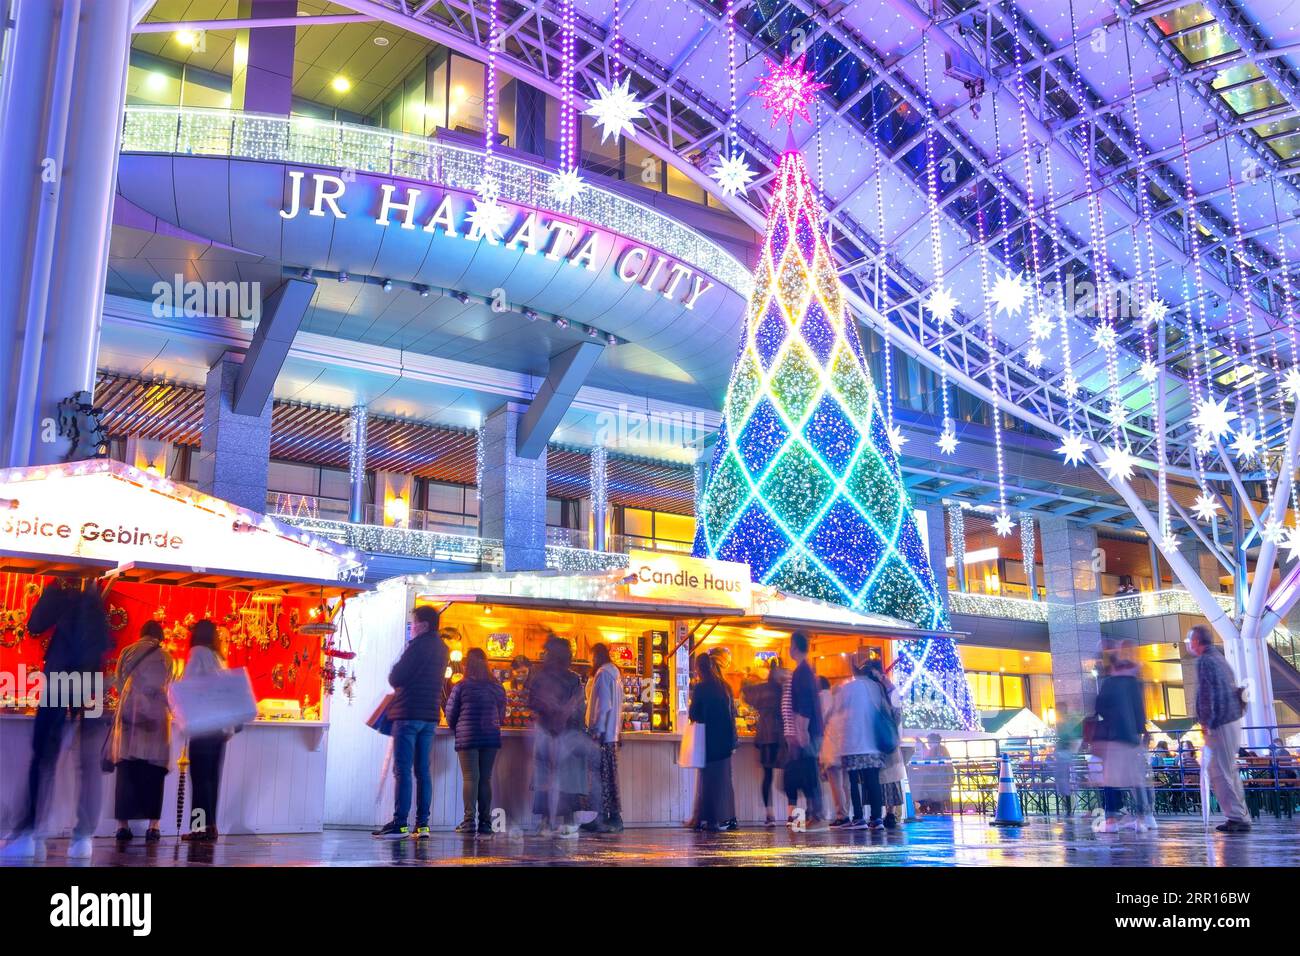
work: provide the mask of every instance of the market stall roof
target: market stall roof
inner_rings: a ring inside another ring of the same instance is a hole
[[[108,580],[176,587],[191,587],[221,589],[304,597],[315,596],[326,598],[355,594],[366,589],[364,585],[336,580],[266,574],[250,575],[241,571],[213,568],[184,567],[146,562],[128,562],[116,567],[105,575]]]
[[[697,618],[725,618],[729,621],[743,617],[742,610],[695,605],[629,600],[588,600],[496,594],[439,593],[417,588],[425,599],[435,603],[488,605],[521,607],[571,612]]]
[[[78,556],[59,557],[46,554],[5,550],[0,550],[0,573],[15,573],[36,575],[70,577],[98,577],[116,568],[116,563],[110,560],[97,559]]]
[[[867,635],[884,636],[894,639],[923,639],[933,637],[961,637],[963,632],[941,631],[913,627],[908,623],[877,615],[860,615],[861,620],[848,620],[838,621],[787,614],[760,614],[728,619],[728,623],[740,626],[758,626],[789,631],[801,629],[815,631],[822,634]]]

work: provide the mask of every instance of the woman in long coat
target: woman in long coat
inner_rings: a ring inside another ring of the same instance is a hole
[[[116,676],[119,701],[114,720],[110,755],[116,769],[115,792],[115,815],[118,820],[117,840],[131,840],[130,820],[147,819],[146,841],[159,841],[164,784],[170,761],[170,719],[166,691],[174,672],[174,661],[161,646],[164,631],[158,621],[150,620],[142,626],[140,639],[122,650]]]

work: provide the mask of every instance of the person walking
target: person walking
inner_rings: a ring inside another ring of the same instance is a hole
[[[783,676],[788,680],[788,675],[781,667],[779,658],[774,658],[770,661],[767,679],[746,684],[742,689],[742,698],[757,714],[754,743],[757,748],[762,771],[761,792],[765,815],[765,825],[769,827],[775,826],[776,822],[772,807],[772,793],[775,771],[783,762],[785,747],[781,705],[783,689]]]
[[[885,755],[885,762],[880,772],[880,781],[884,813],[883,824],[885,829],[892,830],[897,828],[899,820],[903,815],[905,797],[903,785],[906,773],[901,737],[902,704],[896,687],[882,668],[876,678],[891,709],[895,731],[895,739],[898,743],[891,752]]]
[[[735,829],[734,802],[731,761],[737,742],[732,698],[714,658],[707,654],[697,656],[698,681],[692,687],[688,713],[690,720],[705,727],[705,766],[699,773],[700,796],[696,830],[717,832]]]
[[[431,606],[419,606],[413,613],[410,640],[390,672],[388,681],[395,690],[386,712],[392,724],[395,806],[393,819],[372,835],[382,839],[428,838],[432,791],[430,756],[440,716],[449,650],[439,631],[439,612]],[[409,827],[412,801],[412,779],[415,793],[415,831]]]
[[[571,669],[572,650],[568,641],[552,633],[546,640],[540,666],[531,672],[528,687],[528,705],[533,714],[535,735],[534,741],[533,812],[541,818],[538,834],[577,837],[579,828],[572,824],[572,815],[582,808],[588,789],[581,740],[584,722],[583,693],[581,681]]]
[[[46,585],[27,618],[27,632],[34,637],[50,632],[42,668],[45,683],[32,726],[32,754],[28,774],[27,800],[19,824],[0,853],[0,859],[45,858],[45,844],[41,829],[53,799],[57,766],[66,741],[69,723],[76,727],[78,780],[78,798],[76,822],[67,854],[70,859],[86,859],[92,855],[92,838],[100,819],[103,789],[102,774],[103,749],[111,722],[103,716],[104,700],[96,694],[96,675],[102,673],[111,642],[106,610],[94,584],[57,580]],[[74,699],[60,699],[55,688],[81,689]]]
[[[167,699],[167,687],[174,675],[174,660],[161,645],[165,633],[160,622],[150,619],[142,625],[139,639],[121,651],[115,678],[119,701],[112,728],[110,757],[115,769],[115,816],[118,822],[117,840],[122,843],[133,838],[130,821],[148,820],[145,842],[157,842],[161,837],[160,821],[162,813],[164,786],[171,758],[170,715]]]
[[[621,672],[612,661],[608,646],[602,642],[591,646],[591,675],[587,685],[586,721],[589,733],[599,749],[599,772],[601,807],[597,817],[580,827],[584,832],[621,833],[623,826],[618,779],[617,757],[622,719],[623,685]]]
[[[853,813],[849,828],[878,830],[883,828],[882,815],[884,800],[880,779],[881,770],[885,767],[889,753],[898,749],[897,733],[892,731],[892,740],[883,730],[882,720],[894,727],[896,718],[883,685],[883,669],[879,659],[861,658],[853,661],[854,677],[841,688],[837,706],[843,715],[843,763],[849,779],[849,790]]]
[[[1236,762],[1237,751],[1241,744],[1245,704],[1231,667],[1218,646],[1214,644],[1208,625],[1196,624],[1188,631],[1186,641],[1190,651],[1197,658],[1195,715],[1203,730],[1209,755],[1203,770],[1209,774],[1210,784],[1226,818],[1216,829],[1226,833],[1245,833],[1251,830],[1243,786]]]
[[[809,636],[805,631],[796,631],[791,635],[790,652],[796,666],[790,681],[783,690],[782,713],[787,746],[787,761],[782,774],[789,804],[795,807],[802,792],[806,805],[806,817],[801,828],[806,831],[826,830],[828,826],[823,816],[821,788],[817,764],[824,729],[822,719],[816,676],[808,660]],[[793,810],[788,823],[795,824]]]
[[[1122,646],[1105,665],[1106,671],[1101,680],[1095,704],[1096,720],[1092,743],[1093,750],[1102,761],[1102,786],[1104,818],[1097,827],[1098,832],[1116,832],[1120,827],[1126,792],[1130,794],[1134,811],[1132,826],[1140,833],[1149,829],[1144,819],[1147,814],[1142,792],[1145,762],[1142,744],[1145,734],[1146,718],[1142,687],[1135,664]]]
[[[454,732],[455,748],[462,772],[464,816],[456,832],[489,836],[493,833],[491,822],[493,767],[501,746],[501,726],[506,710],[506,695],[503,686],[491,676],[486,653],[480,648],[472,648],[466,653],[463,679],[454,685],[445,708],[448,725]]]
[[[216,732],[190,738],[187,744],[192,792],[191,827],[181,839],[193,842],[215,842],[218,838],[218,801],[225,752],[228,740],[240,728],[227,728]],[[226,670],[224,651],[216,625],[209,619],[197,621],[191,630],[191,648],[182,681]]]
[[[830,828],[842,828],[850,823],[845,775],[842,766],[842,746],[844,713],[840,703],[841,692],[848,682],[843,682],[832,691],[828,679],[822,675],[819,679],[819,700],[823,716],[824,732],[819,757],[821,776],[830,792],[832,804]]]

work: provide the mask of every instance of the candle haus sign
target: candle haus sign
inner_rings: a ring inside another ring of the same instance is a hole
[[[629,553],[628,592],[634,597],[673,603],[706,605],[748,610],[751,602],[751,579],[749,566],[741,563],[695,558],[683,555],[633,550]]]
[[[625,240],[599,228],[498,199],[499,216],[480,214],[486,204],[472,196],[441,188],[426,188],[382,183],[373,221],[377,227],[411,230],[495,245],[594,271],[618,241],[627,242],[613,259],[612,268],[619,279],[692,309],[715,284],[703,273],[650,247]],[[300,216],[349,218],[342,203],[350,182],[333,174],[289,169],[288,199],[278,213],[282,219],[293,220]]]
[[[0,514],[0,549],[19,553],[166,565],[243,572],[250,576],[267,575],[337,580],[349,577],[358,563],[334,545],[202,493],[113,461],[102,460],[57,466],[0,471],[0,500],[8,504]]]

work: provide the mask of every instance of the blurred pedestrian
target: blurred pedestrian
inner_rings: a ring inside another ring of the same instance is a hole
[[[1103,665],[1105,672],[1101,680],[1096,701],[1096,722],[1092,745],[1102,762],[1102,779],[1104,818],[1098,828],[1099,832],[1116,832],[1120,827],[1126,791],[1133,806],[1132,827],[1140,832],[1148,830],[1144,818],[1148,813],[1142,794],[1146,764],[1142,744],[1145,734],[1146,719],[1142,688],[1136,665],[1122,646],[1110,655]]]
[[[395,804],[393,820],[372,834],[383,839],[428,838],[432,794],[432,779],[430,760],[435,734],[441,715],[441,704],[450,652],[439,631],[439,612],[434,608],[423,604],[414,610],[411,621],[411,638],[389,673],[389,683],[395,689],[386,712],[392,723]],[[412,780],[414,784],[416,824],[414,832],[409,827],[412,799]]]
[[[139,640],[124,648],[119,658],[115,679],[119,700],[112,729],[110,759],[115,769],[115,816],[118,822],[117,841],[128,841],[134,837],[129,825],[132,820],[147,820],[146,842],[160,841],[164,786],[171,759],[170,714],[167,699],[167,686],[174,676],[174,661],[161,644],[165,633],[160,622],[150,619],[142,625]]]
[[[1243,786],[1236,762],[1236,754],[1241,742],[1245,703],[1231,667],[1219,647],[1214,644],[1208,625],[1196,624],[1189,630],[1186,640],[1191,653],[1197,658],[1195,715],[1203,730],[1209,754],[1206,768],[1212,789],[1227,819],[1215,829],[1227,833],[1244,833],[1251,829]]]
[[[697,681],[692,688],[689,706],[689,720],[703,726],[705,735],[706,764],[699,774],[699,805],[696,829],[715,832],[736,829],[731,761],[736,745],[734,704],[714,658],[707,654],[697,656]]]
[[[541,665],[529,674],[528,705],[534,717],[533,813],[540,817],[538,834],[577,837],[579,829],[572,821],[573,814],[584,808],[589,787],[586,778],[586,763],[581,739],[584,723],[584,697],[581,681],[571,669],[572,649],[567,640],[553,634],[546,639]]]
[[[580,829],[590,832],[616,833],[623,831],[617,757],[622,719],[623,699],[622,674],[612,661],[608,645],[597,643],[591,646],[591,675],[587,684],[586,721],[589,733],[599,748],[599,773],[601,805],[597,818],[582,825]]]
[[[829,681],[825,676],[819,676],[819,701],[822,711],[825,730],[819,755],[821,777],[826,783],[831,795],[832,805],[830,828],[841,828],[850,823],[845,775],[842,765],[843,710],[837,706],[837,697],[848,682],[841,683],[833,692]]]
[[[762,770],[761,793],[765,814],[765,825],[770,827],[776,824],[771,802],[775,769],[783,763],[785,746],[783,723],[781,713],[781,701],[783,690],[783,674],[787,681],[790,676],[781,668],[779,658],[773,658],[770,662],[766,680],[746,684],[742,689],[742,695],[745,701],[758,715],[754,742],[757,749]]]
[[[902,703],[898,690],[890,679],[887,671],[882,668],[877,679],[884,691],[894,719],[896,739],[900,742],[885,758],[885,765],[881,768],[880,777],[884,815],[883,821],[885,829],[896,829],[903,813],[905,800],[904,781],[907,772],[901,742]]]
[[[955,775],[950,753],[944,744],[942,736],[936,732],[931,732],[924,743],[919,742],[913,757],[923,771],[918,782],[919,798],[927,812],[939,814],[948,812]]]
[[[849,826],[854,829],[883,829],[884,798],[879,777],[890,753],[898,749],[895,716],[883,683],[883,667],[878,659],[859,657],[853,663],[854,677],[838,689],[837,708],[842,717],[843,763],[848,776],[853,815]]]
[[[797,806],[799,795],[803,795],[805,802],[805,817],[798,829],[809,831],[826,830],[828,826],[823,815],[821,789],[817,761],[824,731],[816,677],[808,658],[810,642],[807,632],[796,631],[791,635],[790,652],[796,666],[790,681],[783,690],[782,711],[787,747],[787,761],[783,773],[783,781],[790,806]],[[793,810],[788,823],[796,823]]]
[[[1292,780],[1297,779],[1297,775],[1292,754],[1280,737],[1276,737],[1272,740],[1269,750],[1269,755],[1273,761],[1277,771],[1278,779],[1285,779]]]
[[[232,727],[189,738],[187,748],[190,764],[189,771],[192,788],[191,828],[181,839],[194,842],[212,842],[218,839],[218,801],[227,740],[241,728]],[[226,670],[225,650],[215,624],[209,619],[197,621],[191,630],[189,657],[181,680],[188,680]]]
[[[106,609],[94,583],[57,580],[47,584],[30,612],[26,626],[32,638],[50,632],[42,666],[44,687],[32,725],[32,754],[28,774],[27,797],[21,820],[0,854],[5,859],[45,858],[45,847],[42,829],[53,801],[59,758],[72,735],[65,733],[70,725],[75,728],[78,789],[77,818],[67,857],[85,859],[92,855],[92,837],[99,823],[103,789],[103,751],[111,721],[104,716],[103,683],[104,659],[111,645]],[[54,688],[67,688],[75,699],[59,699]]]
[[[501,745],[500,730],[506,711],[506,695],[503,685],[492,677],[485,652],[480,648],[472,648],[465,654],[464,678],[453,686],[445,709],[448,725],[454,733],[456,753],[461,767],[464,816],[456,831],[487,836],[492,834],[492,773]]]

